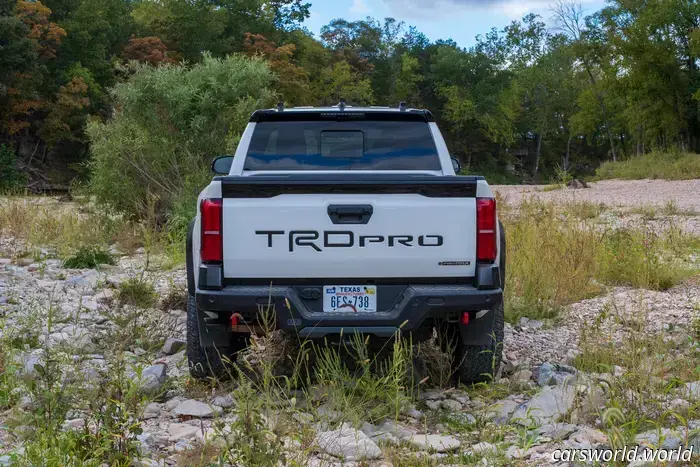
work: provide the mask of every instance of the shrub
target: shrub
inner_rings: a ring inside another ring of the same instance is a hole
[[[64,260],[63,267],[70,269],[81,269],[94,268],[101,264],[113,265],[115,262],[110,253],[106,250],[99,247],[81,247],[74,255]]]
[[[687,153],[676,150],[668,152],[656,151],[622,161],[603,163],[596,171],[596,178],[600,180],[605,179],[651,179],[684,180],[700,178],[700,155],[692,153]]]
[[[160,308],[164,311],[167,311],[175,309],[182,310],[186,309],[187,301],[187,297],[188,293],[186,289],[174,287],[164,296],[160,304]]]
[[[2,169],[0,172],[0,192],[16,190],[25,185],[27,181],[26,176],[18,167],[15,154],[10,147],[4,145],[0,145],[0,166]]]
[[[93,176],[91,187],[98,201],[132,217],[142,219],[154,212],[159,222],[164,223],[166,218],[172,225],[182,227],[194,212],[197,194],[210,178],[208,167],[213,156],[232,152],[237,136],[243,129],[252,110],[270,104],[272,93],[267,89],[273,77],[266,63],[261,60],[234,55],[224,59],[205,56],[202,62],[188,68],[183,65],[162,65],[156,68],[143,64],[135,65],[135,74],[128,82],[117,85],[113,90],[116,112],[108,123],[90,122],[87,130],[92,146],[93,159],[92,164]]]
[[[120,303],[135,306],[142,308],[149,308],[155,305],[157,297],[153,284],[140,277],[132,277],[120,283],[117,296]]]

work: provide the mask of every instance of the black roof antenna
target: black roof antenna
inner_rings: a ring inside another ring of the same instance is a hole
[[[277,104],[277,111],[282,112],[284,109],[284,103],[283,101],[279,101]]]
[[[402,111],[406,111],[407,109],[407,105],[405,101],[401,101],[399,104],[399,110]]]
[[[341,97],[338,106],[339,110],[343,111],[345,108],[346,107],[345,98]]]

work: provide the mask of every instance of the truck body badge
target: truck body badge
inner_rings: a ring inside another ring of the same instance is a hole
[[[437,264],[440,266],[469,266],[471,263],[471,261],[441,261]]]

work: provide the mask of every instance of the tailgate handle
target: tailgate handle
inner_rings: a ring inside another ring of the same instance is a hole
[[[367,224],[369,221],[373,213],[373,205],[329,205],[327,212],[333,224]]]

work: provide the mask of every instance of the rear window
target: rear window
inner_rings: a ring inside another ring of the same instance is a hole
[[[246,158],[244,170],[258,171],[273,170],[441,170],[437,151],[428,124],[424,122],[364,121],[314,121],[260,122],[256,124]]]

